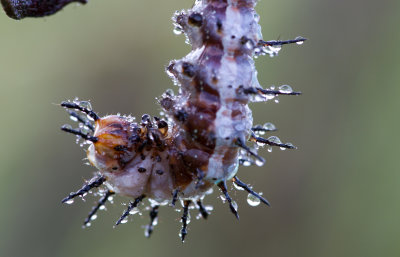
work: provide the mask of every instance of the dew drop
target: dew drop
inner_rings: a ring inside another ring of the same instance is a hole
[[[181,35],[182,34],[182,30],[180,26],[175,26],[173,32],[175,35]]]
[[[265,130],[272,131],[276,130],[276,126],[273,124],[269,122],[268,122],[264,124],[263,127]]]
[[[133,208],[129,213],[131,215],[137,214],[139,211],[137,208]]]
[[[291,86],[287,85],[283,85],[279,87],[279,91],[282,93],[291,93],[293,92],[293,88],[292,90]]]
[[[236,202],[237,201],[233,201],[231,202],[232,206],[235,210],[236,212],[238,210],[238,206]]]
[[[247,160],[244,160],[242,165],[246,167],[247,167],[251,166],[251,162]]]
[[[77,122],[78,121],[77,117],[71,115],[70,118],[72,121]]]
[[[268,147],[267,151],[270,152],[272,152],[272,147],[270,147],[272,146]]]
[[[92,111],[92,107],[90,102],[88,101],[80,101],[79,104],[81,107],[85,108],[90,111]]]
[[[254,207],[259,205],[261,201],[260,200],[260,199],[255,196],[251,194],[248,194],[247,199],[247,201],[249,205]]]
[[[61,127],[64,129],[68,129],[69,130],[73,129],[71,125],[70,124],[66,124]]]
[[[106,209],[105,205],[101,205],[99,208],[99,210],[105,210]]]
[[[88,126],[82,126],[81,128],[81,132],[84,134],[89,134],[91,130],[90,130]]]
[[[244,189],[236,184],[237,183],[233,183],[233,185],[236,190],[243,191]]]
[[[69,204],[69,205],[74,203],[74,199],[71,199],[65,202],[67,204]]]
[[[92,220],[96,220],[98,216],[96,214],[92,216],[91,219]]]
[[[166,90],[165,93],[166,94],[169,96],[174,96],[174,92],[172,88],[171,90],[170,88]]]
[[[267,139],[273,143],[277,144],[281,144],[281,140],[277,137],[276,136],[272,136]]]
[[[126,218],[124,219],[119,223],[124,224],[128,222],[128,219]]]
[[[258,141],[256,142],[257,146],[261,147],[265,146],[265,143],[263,143]]]
[[[277,96],[274,94],[266,94],[265,96],[267,100],[271,100],[275,98]]]
[[[296,42],[297,45],[302,45],[304,42],[303,38],[304,40],[304,38],[300,36],[299,36],[294,39],[296,40],[303,40],[301,41]]]
[[[146,225],[144,229],[144,234],[147,239],[150,235],[149,232],[149,230],[148,232],[150,226],[148,225]]]
[[[250,40],[245,43],[245,48],[251,50],[253,49],[253,44]]]
[[[220,199],[224,202],[222,203],[225,203],[226,199],[225,195],[220,195]]]
[[[207,212],[209,212],[213,211],[214,207],[213,209],[213,206],[209,205],[206,205],[205,208]]]
[[[207,195],[209,195],[213,193],[213,188],[211,188],[204,193]]]
[[[260,167],[264,165],[265,162],[258,159],[255,160],[256,165]]]
[[[292,143],[288,142],[285,144],[290,147],[294,147],[294,145]]]

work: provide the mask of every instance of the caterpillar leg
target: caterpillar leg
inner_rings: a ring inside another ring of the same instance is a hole
[[[143,195],[140,196],[133,201],[135,202],[130,202],[128,207],[127,209],[118,220],[115,225],[116,226],[122,223],[125,219],[130,213],[130,211],[136,207],[137,207],[139,203],[143,200],[145,196]]]
[[[199,208],[199,211],[201,215],[204,219],[207,219],[209,214],[208,213],[204,206],[203,205],[201,200],[199,200],[196,202]]]
[[[270,204],[267,200],[257,193],[251,189],[248,185],[241,181],[239,179],[237,176],[234,176],[234,178],[232,180],[236,185],[242,188],[249,193],[256,197],[262,202],[268,206],[270,206]]]
[[[146,226],[145,235],[148,239],[150,237],[154,229],[154,227],[157,223],[158,210],[160,206],[158,205],[154,205],[156,206],[153,206],[151,211],[150,214],[150,222],[148,226]]]
[[[81,196],[89,192],[91,189],[96,188],[102,185],[106,180],[105,176],[101,175],[102,176],[98,176],[91,179],[88,184],[86,184],[79,190],[75,192],[72,192],[66,197],[62,200],[62,203],[72,203],[74,198],[78,196]]]
[[[187,222],[189,211],[189,207],[191,203],[191,201],[189,200],[185,200],[184,203],[183,210],[183,214],[181,218],[182,222],[182,227],[180,235],[181,237],[182,242],[184,242],[185,238],[187,234]]]
[[[111,196],[115,194],[113,191],[109,190],[106,191],[106,192],[98,202],[97,205],[94,206],[90,212],[87,218],[85,219],[84,224],[83,226],[85,227],[89,226],[91,220],[93,219],[94,215],[96,215],[97,211],[101,208],[102,205],[103,207],[109,198]]]
[[[229,194],[228,193],[226,184],[226,180],[223,180],[217,185],[221,190],[225,196],[225,197],[229,204],[231,212],[235,215],[235,216],[239,221],[239,216],[237,210],[237,208],[233,202]]]

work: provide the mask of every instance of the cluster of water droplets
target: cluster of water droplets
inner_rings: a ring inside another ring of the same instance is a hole
[[[252,194],[249,193],[247,197],[247,202],[249,205],[254,207],[259,205],[261,202],[261,200],[257,197]],[[244,191],[244,188],[243,188],[239,186],[235,183],[233,183],[234,188],[239,191]],[[259,194],[260,195],[262,195],[261,191]],[[252,188],[251,185],[250,188]]]
[[[70,113],[70,119],[75,122],[79,122],[78,129],[82,134],[88,135],[92,132],[91,131],[90,125],[91,127],[94,121],[90,116],[79,112],[72,112],[67,109]],[[88,101],[81,101],[77,98],[75,98],[72,102],[90,111],[92,111],[92,106],[90,102]],[[76,143],[80,145],[82,147],[86,144],[90,144],[90,141],[83,140],[78,134],[76,137]],[[68,124],[66,124],[62,127],[69,129],[73,129],[72,125]]]
[[[274,100],[275,103],[279,103],[279,98],[277,97],[281,94],[290,94],[294,92],[294,91],[290,85],[282,85],[277,88],[273,85],[268,88],[264,89],[267,91],[271,91],[267,93],[265,92],[258,92],[255,94],[251,96],[250,100],[253,102],[266,102],[270,100]]]
[[[175,11],[175,12],[172,18],[173,22],[173,26],[174,26],[173,32],[175,35],[179,35],[184,34],[185,36],[185,43],[189,45],[190,45],[190,40],[188,36],[184,31],[181,25],[177,23],[178,16],[183,15],[187,12],[184,10],[180,10],[182,11]]]

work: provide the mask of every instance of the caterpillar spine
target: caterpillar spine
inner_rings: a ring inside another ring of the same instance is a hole
[[[264,165],[264,159],[257,154],[257,144],[275,146],[283,148],[295,148],[291,143],[283,144],[277,137],[263,138],[258,135],[275,129],[272,125],[264,126],[253,126],[252,113],[247,104],[252,101],[267,101],[278,95],[299,95],[287,86],[277,89],[263,89],[259,84],[253,59],[254,55],[276,55],[282,45],[292,43],[301,43],[306,39],[302,38],[285,41],[263,41],[257,15],[254,9],[257,0],[203,0],[196,2],[190,10],[179,12],[174,15],[175,30],[184,32],[192,47],[192,51],[180,60],[171,61],[165,70],[179,87],[179,93],[175,95],[168,91],[158,100],[165,112],[165,116],[160,118],[143,115],[141,121],[137,122],[131,117],[116,115],[100,117],[92,111],[87,102],[69,101],[61,103],[86,131],[63,125],[63,130],[84,139],[89,146],[87,152],[90,163],[98,169],[97,176],[81,189],[65,198],[62,202],[68,202],[72,199],[104,183],[106,185],[105,196],[116,193],[134,199],[115,225],[125,222],[131,210],[137,207],[145,198],[149,199],[152,209],[150,213],[151,221],[144,232],[149,236],[152,232],[160,206],[168,204],[174,206],[178,199],[182,201],[183,211],[181,237],[183,242],[187,233],[187,218],[190,205],[197,207],[204,219],[209,214],[202,202],[205,197],[215,185],[220,188],[229,204],[231,212],[238,218],[237,205],[228,193],[227,182],[232,181],[236,187],[243,189],[256,200],[269,206],[269,202],[243,182],[236,175],[239,165],[247,166],[254,163],[260,166]],[[103,197],[100,202],[104,204],[107,198]],[[246,146],[247,141],[251,142],[252,146]]]

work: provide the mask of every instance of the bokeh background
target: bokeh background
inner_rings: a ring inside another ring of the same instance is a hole
[[[260,82],[265,86],[287,84],[304,93],[299,97],[280,97],[280,103],[260,103],[251,105],[256,123],[273,122],[280,130],[274,134],[299,146],[297,151],[262,151],[268,163],[262,168],[241,168],[239,172],[241,178],[263,192],[272,204],[272,208],[248,206],[244,192],[231,193],[239,204],[240,223],[231,215],[226,204],[222,204],[216,192],[205,201],[215,206],[208,221],[191,219],[187,241],[183,244],[179,240],[180,215],[170,208],[160,209],[159,224],[151,239],[144,238],[142,226],[148,223],[148,214],[134,217],[132,221],[113,230],[113,224],[125,208],[121,203],[129,199],[119,198],[86,230],[81,225],[96,198],[91,197],[70,206],[60,204],[62,198],[82,185],[84,178],[90,178],[94,168],[83,165],[84,151],[74,143],[74,137],[61,132],[60,125],[71,122],[57,103],[71,98],[90,99],[98,114],[125,113],[138,116],[144,113],[155,115],[161,110],[154,99],[167,89],[175,87],[164,72],[164,66],[171,60],[185,55],[190,51],[182,36],[173,35],[171,17],[174,11],[191,7],[192,0],[147,1],[128,0],[92,0],[85,6],[71,5],[56,15],[42,19],[11,20],[0,12],[0,112],[1,116],[0,171],[0,256],[8,257],[37,256],[96,256],[297,256],[400,256],[400,172],[399,167],[400,49],[400,2],[395,0],[372,1],[262,0],[257,6],[265,39],[289,39],[300,35],[310,39],[303,46],[286,46],[277,58],[262,57],[256,60]]]

